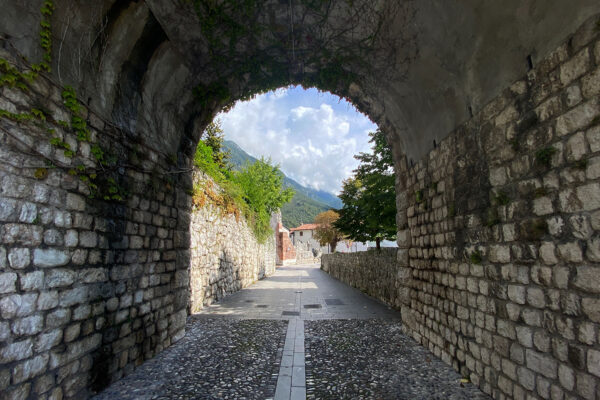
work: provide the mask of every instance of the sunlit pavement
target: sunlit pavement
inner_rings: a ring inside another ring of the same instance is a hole
[[[387,319],[400,319],[399,313],[324,273],[316,263],[311,265],[298,265],[279,267],[274,275],[257,282],[251,286],[226,297],[219,302],[205,308],[195,316],[225,317],[259,319],[295,319],[308,320],[331,319],[366,319],[370,318]]]

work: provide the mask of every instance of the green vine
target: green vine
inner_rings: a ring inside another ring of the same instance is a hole
[[[373,5],[358,5],[351,1],[345,2],[343,6],[346,14],[338,15],[333,25],[330,16],[332,12],[331,2],[318,0],[300,0],[297,9],[299,15],[284,24],[262,17],[271,6],[268,0],[192,0],[199,22],[199,26],[207,45],[208,58],[203,68],[207,75],[215,78],[209,83],[198,85],[193,92],[204,108],[211,99],[227,110],[235,100],[247,100],[255,95],[292,84],[300,84],[332,92],[347,97],[351,83],[363,81],[365,77],[355,72],[374,73],[372,65],[375,58],[389,70],[395,70],[392,64],[397,61],[388,51],[395,46],[380,40],[383,26],[393,20],[392,16],[399,12],[400,6],[393,4],[387,13]],[[313,20],[315,24],[301,26],[300,21]],[[362,20],[369,21],[367,30],[359,24]],[[340,17],[347,23],[338,25]],[[234,86],[241,92],[233,92]],[[294,34],[296,28],[301,33]]]
[[[80,113],[81,107],[76,95],[74,88],[70,86],[65,86],[64,90],[62,93],[63,103],[68,110],[70,111],[71,115],[71,121],[70,128],[75,132],[77,137],[79,141],[88,142],[90,138],[90,133],[85,120],[81,118]]]
[[[69,143],[64,141],[48,123],[56,124],[67,130],[71,130],[75,135],[78,142],[89,142],[91,135],[88,125],[82,114],[82,107],[78,99],[74,88],[70,86],[64,86],[62,93],[63,104],[71,115],[70,121],[49,121],[45,113],[41,110],[33,108],[27,112],[15,113],[0,108],[0,117],[19,123],[33,123],[44,128],[50,136],[49,143],[57,149],[61,150],[66,158],[73,158],[76,153]],[[30,66],[28,70],[20,71],[7,60],[0,58],[0,87],[5,86],[18,89],[25,92],[29,90],[29,84],[33,83],[42,71],[51,72],[50,65],[52,61],[52,43],[51,20],[55,7],[51,0],[45,0],[40,10],[42,17],[40,35],[40,45],[44,52],[42,62]],[[68,168],[67,174],[75,176],[89,188],[89,198],[100,197],[105,200],[123,201],[126,195],[125,190],[118,184],[114,178],[104,176],[101,183],[96,169],[87,168],[84,164],[80,163],[72,168]],[[102,168],[116,164],[116,157],[108,154],[99,144],[92,144],[90,150],[91,154]],[[37,168],[34,173],[34,178],[42,180],[48,176],[48,168]]]
[[[471,263],[474,264],[478,265],[482,263],[483,259],[481,252],[477,249],[470,254],[469,258]]]
[[[554,147],[550,146],[539,150],[535,153],[535,157],[536,161],[538,164],[546,167],[550,167],[553,155],[559,151]]]

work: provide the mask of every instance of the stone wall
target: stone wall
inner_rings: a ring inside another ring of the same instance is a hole
[[[298,264],[319,263],[320,261],[322,252],[321,251],[322,248],[318,246],[313,248],[313,243],[296,242],[295,246],[296,252],[296,261]]]
[[[445,139],[416,164],[408,161],[397,163],[398,249],[397,260],[381,270],[386,277],[372,276],[374,267],[364,260],[365,255],[339,254],[324,258],[323,265],[335,276],[401,309],[405,329],[409,334],[496,399],[512,398],[517,399],[599,399],[600,393],[600,168],[600,32],[594,19],[566,42]],[[391,281],[382,288],[380,281],[387,278]]]
[[[370,296],[376,298],[389,305],[394,305],[396,297],[396,288],[398,283],[396,277],[398,269],[396,261],[397,248],[382,248],[380,251],[372,250],[362,252],[348,253],[341,253],[323,254],[321,258],[321,269],[340,281],[344,282]]]
[[[250,285],[256,281],[274,273],[276,261],[275,235],[273,234],[263,245],[257,242],[251,229],[243,218],[236,219],[234,214],[223,214],[221,208],[208,204],[200,208],[195,208],[192,213],[190,227],[191,247],[190,286],[191,295],[190,308],[192,313],[197,312],[214,301]],[[210,180],[205,176],[199,174],[196,180]],[[276,216],[271,222],[271,227],[275,229],[277,222]]]
[[[0,87],[0,109],[24,114],[34,108],[44,111],[44,119],[17,122],[9,118],[0,118],[0,393],[2,399],[45,398],[82,399],[101,389],[183,336],[188,301],[189,221],[190,197],[180,185],[186,174],[164,174],[174,167],[171,159],[110,124],[84,106],[80,112],[89,128],[89,140],[78,140],[74,131],[57,121],[71,121],[63,102],[63,88],[50,79],[41,76],[25,90],[8,86]],[[100,188],[102,195],[93,198],[87,179],[93,167],[100,174],[95,181],[106,183],[108,176],[126,190],[121,200],[105,201],[103,196],[111,194],[108,188]],[[97,144],[101,144],[105,156],[115,158],[101,167],[94,153]],[[0,48],[0,57],[18,65],[20,58]],[[51,144],[52,135],[69,145],[69,154],[64,146]]]

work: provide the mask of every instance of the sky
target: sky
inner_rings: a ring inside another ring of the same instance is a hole
[[[264,156],[276,163],[287,176],[306,186],[336,194],[341,190],[342,181],[350,176],[359,163],[352,157],[360,152],[370,152],[370,146],[368,133],[377,130],[376,125],[347,102],[332,94],[320,92],[315,89],[304,90],[300,87],[290,87],[260,95],[249,101],[239,102],[228,112],[219,114],[226,139],[234,141],[249,154],[257,158]]]

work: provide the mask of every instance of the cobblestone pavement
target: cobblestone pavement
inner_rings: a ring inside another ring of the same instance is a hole
[[[307,399],[384,399],[405,400],[490,399],[473,385],[460,383],[461,377],[455,371],[413,340],[402,333],[400,322],[387,320],[331,320],[327,321],[305,321],[305,336]]]
[[[184,338],[97,396],[96,400],[133,399],[273,399],[277,400],[314,399],[428,399],[489,399],[471,384],[461,385],[459,374],[402,333],[399,313],[328,276],[315,265],[280,267],[275,275],[223,299],[189,318]]]
[[[271,399],[274,395],[288,322],[282,321],[209,319],[198,319],[191,317],[186,325],[186,336],[171,347],[145,363],[130,375],[117,382],[94,398],[97,400],[138,399]]]

